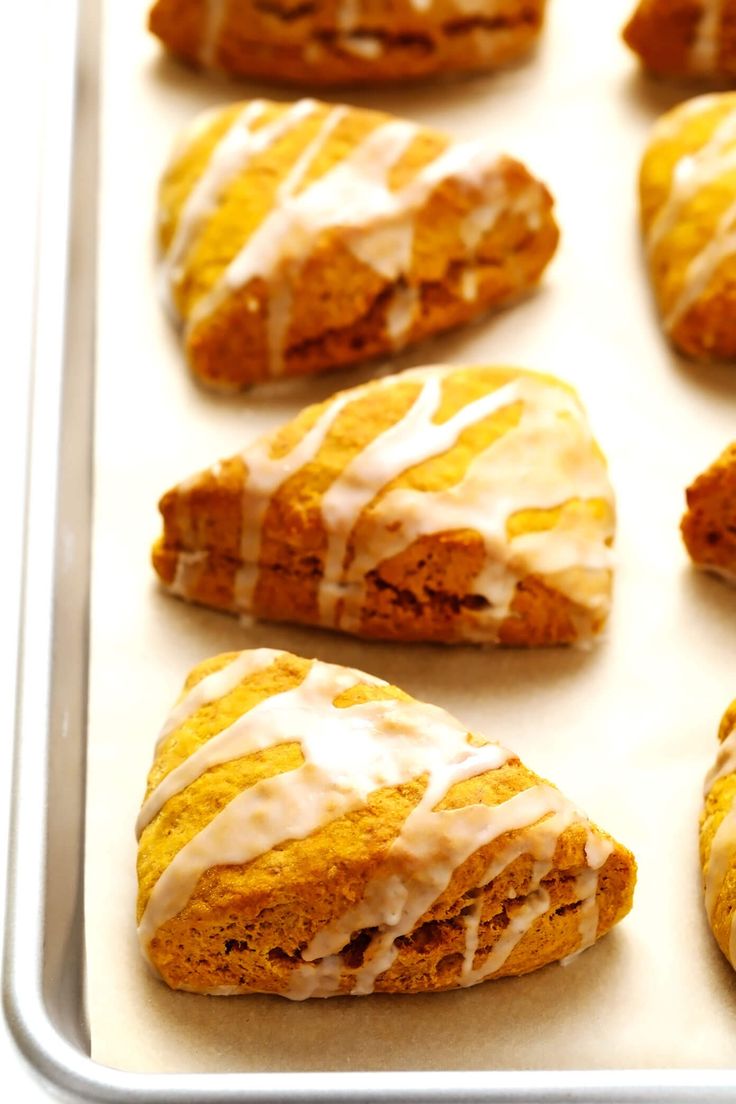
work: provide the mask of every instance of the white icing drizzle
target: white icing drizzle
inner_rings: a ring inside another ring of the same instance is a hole
[[[677,225],[684,208],[695,199],[701,191],[716,182],[722,175],[736,170],[736,108],[726,114],[715,128],[709,140],[700,148],[680,158],[675,165],[668,194],[647,232],[647,247],[651,257]],[[721,215],[712,237],[692,258],[686,269],[681,289],[663,319],[664,328],[671,333],[686,313],[702,295],[723,262],[736,253],[736,201]],[[671,140],[680,134],[684,119],[716,109],[722,101],[717,95],[702,96],[668,114],[655,128],[652,143]]]
[[[471,527],[482,537],[486,548],[486,564],[473,582],[473,592],[486,598],[488,607],[474,612],[465,634],[479,640],[495,640],[499,623],[508,615],[518,580],[529,574],[558,574],[558,588],[585,608],[606,608],[608,595],[590,593],[587,573],[611,569],[614,560],[606,541],[613,533],[607,522],[577,520],[573,526],[561,524],[551,530],[508,538],[507,520],[520,510],[554,508],[573,498],[613,500],[604,461],[596,453],[577,401],[570,393],[523,374],[507,386],[506,402],[523,401],[520,422],[472,461],[461,481],[446,490],[430,492],[401,487],[387,493],[371,506],[373,538],[361,541],[340,585],[344,602],[338,627],[354,632],[359,630],[367,576],[378,564],[402,552],[421,536]]]
[[[395,120],[374,131],[345,159],[290,201],[274,207],[231,262],[210,293],[198,302],[192,314],[190,327],[211,314],[230,293],[242,287],[255,277],[273,278],[285,260],[301,261],[310,254],[315,240],[323,230],[334,225],[337,217],[342,225],[361,224],[384,213],[391,204],[391,194],[386,183],[389,174],[418,132],[416,125]]]
[[[436,368],[425,382],[415,401],[403,418],[378,436],[357,456],[349,463],[322,498],[322,514],[328,538],[319,597],[320,614],[325,625],[334,623],[335,605],[342,592],[339,585],[348,541],[356,523],[365,508],[392,479],[423,461],[448,451],[456,442],[462,431],[517,399],[518,392],[513,383],[498,389],[463,407],[451,418],[439,424],[433,420],[441,404],[443,371]]]
[[[168,736],[204,706],[225,697],[242,681],[251,674],[264,670],[275,663],[281,653],[272,649],[262,648],[241,652],[228,664],[199,681],[173,708],[158,735],[156,746],[157,753]]]
[[[249,611],[258,573],[258,561],[263,520],[272,496],[281,485],[316,456],[341,409],[356,396],[347,392],[337,396],[326,408],[312,427],[290,452],[277,458],[272,458],[270,436],[259,440],[242,454],[248,469],[248,473],[243,491],[242,510],[243,521],[240,554],[243,566],[238,571],[235,582],[235,601],[239,608]]]
[[[339,710],[331,704],[342,691],[369,681],[361,673],[316,662],[288,702],[302,710],[301,722],[291,734],[301,742],[304,763],[294,770],[258,782],[233,800],[175,856],[154,887],[139,929],[144,948],[159,926],[185,906],[201,874],[214,865],[247,863],[285,840],[303,838],[324,824],[364,804],[368,794],[383,786],[400,784],[426,773],[445,780],[445,793],[453,770],[472,774],[503,764],[511,754],[494,744],[477,748],[467,742],[467,730],[442,710],[419,702],[373,701]],[[272,732],[280,713],[272,708],[261,718],[264,729]],[[312,714],[307,725],[302,714]]]
[[[314,100],[301,100],[271,122],[254,131],[250,127],[263,116],[268,106],[264,100],[255,100],[248,103],[213,151],[205,169],[185,201],[171,243],[162,263],[163,283],[172,291],[183,275],[182,266],[195,239],[205,223],[217,209],[217,205],[227,187],[239,173],[243,172],[254,157],[262,153],[316,110],[318,106]],[[212,113],[207,112],[207,119],[211,121]]]
[[[704,793],[707,795],[717,781],[736,771],[736,726],[721,743],[715,763],[705,777],[704,786]]]
[[[566,965],[594,943],[597,937],[599,910],[597,895],[599,880],[599,868],[589,868],[578,874],[575,880],[575,896],[580,905],[578,920],[578,928],[580,936],[580,943],[574,952],[563,959],[561,964]]]
[[[201,572],[208,559],[208,553],[203,550],[196,550],[192,551],[180,550],[177,555],[176,566],[174,577],[169,587],[170,592],[181,597],[188,597],[192,595],[200,578]]]
[[[208,68],[213,69],[217,67],[217,48],[224,21],[228,0],[205,0],[205,21],[199,55],[200,64]]]
[[[415,124],[393,119],[374,130],[340,162],[299,192],[294,187],[280,194],[274,206],[220,276],[211,290],[196,302],[187,323],[190,330],[212,314],[232,294],[256,278],[267,280],[272,297],[278,290],[280,298],[269,333],[270,372],[277,375],[283,370],[283,347],[290,320],[291,289],[305,260],[310,256],[320,235],[328,229],[334,231],[355,256],[388,282],[407,277],[411,269],[414,235],[414,217],[441,182],[453,177],[488,197],[477,214],[468,217],[464,234],[478,241],[485,221],[487,229],[504,208],[507,190],[498,155],[482,142],[454,143],[418,172],[406,186],[393,192],[388,184],[391,171],[420,131]],[[524,213],[532,231],[540,225],[539,208],[545,193],[534,180],[513,201],[513,209]]]
[[[692,45],[689,59],[690,69],[697,74],[711,75],[717,70],[719,53],[719,34],[723,11],[724,0],[701,0],[702,12],[697,27],[695,38]]]
[[[480,967],[468,970],[463,976],[462,983],[463,987],[477,984],[502,968],[512,953],[537,920],[541,918],[550,908],[551,901],[548,892],[541,886],[521,900],[517,908],[510,908],[508,925]]]
[[[732,806],[721,821],[712,841],[709,855],[704,871],[705,907],[712,926],[714,919],[716,906],[727,875],[736,861],[736,805]],[[736,910],[734,910],[731,917],[729,950],[728,957],[732,965],[736,968]]]
[[[468,301],[473,301],[477,298],[479,286],[478,277],[478,270],[474,267],[467,267],[462,270],[460,291],[462,298]]]
[[[406,856],[413,876],[408,880],[396,875],[379,875],[367,884],[362,901],[319,933],[302,954],[304,964],[292,975],[289,996],[295,999],[334,995],[334,978],[345,974],[338,955],[356,930],[379,928],[365,955],[363,964],[353,972],[352,995],[364,995],[372,991],[377,977],[392,965],[397,953],[396,940],[409,934],[421,917],[446,888],[454,872],[475,850],[508,832],[526,829],[525,836],[508,846],[480,883],[485,885],[519,855],[529,853],[542,858],[534,863],[531,886],[517,908],[509,910],[509,925],[480,966],[475,966],[481,906],[475,904],[464,920],[467,940],[460,986],[474,985],[499,970],[533,924],[549,907],[549,896],[540,883],[549,870],[559,834],[580,815],[562,793],[543,783],[517,794],[498,806],[475,805],[453,810],[436,810],[443,793],[430,782],[421,802],[409,815],[386,860],[389,870]],[[461,769],[451,782],[470,776]]]
[[[594,830],[561,793],[546,783],[537,784],[492,807],[477,803],[460,808],[438,809],[454,784],[500,768],[513,756],[499,745],[470,743],[466,728],[442,710],[423,703],[390,699],[337,708],[332,704],[341,693],[359,684],[386,684],[360,672],[314,661],[301,684],[263,700],[183,761],[156,787],[141,811],[140,828],[156,816],[167,800],[215,765],[280,743],[298,741],[303,756],[301,766],[258,782],[234,798],[175,857],[154,885],[138,931],[144,954],[158,928],[185,907],[204,871],[216,866],[245,864],[288,840],[301,839],[348,812],[364,806],[369,795],[379,789],[426,777],[425,793],[407,817],[378,871],[366,885],[362,900],[317,933],[303,953],[303,963],[292,972],[288,997],[330,996],[347,988],[356,995],[371,992],[378,977],[391,966],[398,952],[396,940],[408,934],[447,887],[456,869],[481,847],[507,833],[518,832],[487,871],[483,885],[518,856],[529,852],[534,860],[530,889],[508,911],[508,925],[489,955],[475,968],[480,905],[473,907],[465,919],[466,949],[461,985],[471,985],[496,972],[551,903],[541,879],[549,872],[559,834],[575,820],[585,824],[591,841]],[[163,729],[170,731],[221,689],[226,693],[244,676],[268,666],[280,653],[264,649],[255,654],[246,653],[196,686],[175,709]],[[339,955],[357,930],[376,927],[376,931],[359,968],[346,968]],[[596,871],[578,878],[586,900],[595,893]],[[230,986],[211,989],[217,993],[241,991]]]
[[[736,253],[736,201],[724,213],[720,219],[713,237],[706,245],[691,261],[686,271],[682,289],[673,306],[664,320],[666,330],[671,331],[690,308],[702,295],[723,262]],[[734,167],[736,167],[736,146],[734,148]]]
[[[399,349],[406,343],[419,307],[421,306],[420,296],[416,287],[402,283],[398,283],[386,313],[386,331],[395,349]]]
[[[284,346],[291,317],[292,295],[290,283],[285,280],[271,288],[268,304],[268,340],[270,369],[273,376],[282,375],[284,365],[283,360]],[[338,125],[346,116],[348,109],[338,105],[327,113],[319,131],[297,160],[278,188],[276,201],[277,206],[288,203],[293,195],[298,191],[316,157]]]
[[[180,277],[180,267],[195,236],[204,222],[214,211],[224,188],[255,152],[250,126],[262,116],[266,108],[265,101],[255,99],[247,105],[215,148],[204,171],[192,189],[181,210],[176,229],[165,258],[165,269],[168,279],[174,284]],[[259,146],[274,133],[271,127],[264,127],[259,133]],[[210,112],[208,122],[213,118]]]
[[[300,732],[312,719],[313,711],[304,705],[304,691],[298,686],[291,690],[277,693],[262,700],[227,727],[207,741],[167,774],[144,802],[137,821],[136,830],[138,836],[163,807],[170,797],[180,792],[212,767],[231,761],[269,747],[294,741],[296,732]],[[382,680],[345,668],[357,684],[388,685]],[[246,674],[263,669],[260,659],[244,664]],[[319,675],[313,666],[307,678],[313,683]]]
[[[651,253],[674,227],[683,208],[697,193],[724,173],[736,167],[736,109],[729,112],[716,128],[708,142],[699,149],[683,157],[676,163],[671,182],[670,191],[650,227],[647,236],[647,246]],[[671,121],[675,134],[680,130],[682,117],[681,112],[675,112]],[[707,97],[707,107],[715,106],[711,97]],[[661,140],[662,135],[655,132],[655,141]]]

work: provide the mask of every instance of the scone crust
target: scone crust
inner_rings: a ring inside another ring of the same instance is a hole
[[[160,501],[164,532],[153,547],[153,564],[162,582],[173,594],[225,611],[339,629],[367,638],[413,641],[497,643],[512,646],[545,646],[589,641],[603,629],[610,605],[615,507],[604,459],[590,433],[575,393],[555,379],[513,368],[432,366],[365,385],[306,410],[276,434],[172,489]],[[296,457],[289,469],[275,471],[276,484],[266,495],[248,492],[269,468],[268,452],[275,461]],[[453,416],[468,422],[435,447],[426,439]],[[494,470],[509,455],[504,484],[494,489]],[[427,422],[416,411],[430,408],[432,388],[440,405]],[[509,517],[487,529],[498,508],[509,511]],[[299,456],[310,433],[318,435],[315,444]],[[357,491],[352,481],[356,463],[363,488]],[[545,556],[545,541],[559,552]],[[528,419],[540,418],[538,433]]]
[[[697,566],[719,574],[736,584],[736,441],[727,446],[710,467],[696,478],[686,491],[687,508],[681,523],[682,536],[691,559]]]
[[[480,0],[471,8],[462,9],[450,0],[435,0],[427,6],[406,0],[359,0],[351,5],[342,0],[318,0],[307,5],[288,0],[266,6],[255,0],[239,0],[229,3],[218,21],[206,0],[158,0],[150,12],[149,28],[169,50],[194,65],[223,70],[233,75],[315,87],[343,86],[414,80],[434,74],[494,69],[513,63],[531,50],[541,31],[547,0]]]
[[[519,975],[580,949],[610,929],[630,908],[636,871],[631,854],[575,811],[556,790],[524,767],[515,756],[468,734],[457,736],[482,755],[499,753],[499,765],[452,784],[436,808],[461,810],[468,805],[494,808],[533,790],[552,802],[546,813],[531,814],[529,826],[505,832],[481,846],[466,845],[467,856],[438,880],[438,891],[408,931],[398,929],[387,966],[359,991],[414,992],[447,989],[484,980],[482,962],[499,963],[489,976]],[[324,963],[307,950],[325,929],[338,929],[341,915],[368,916],[366,899],[379,899],[388,879],[401,879],[409,887],[421,875],[407,840],[407,818],[416,810],[427,785],[426,773],[394,786],[384,786],[369,794],[349,813],[329,820],[302,839],[293,838],[243,864],[218,864],[202,873],[184,907],[143,938],[143,947],[156,971],[174,988],[222,994],[259,991],[301,998],[310,994],[296,975]],[[172,771],[260,703],[305,685],[307,677],[331,671],[354,677],[354,687],[335,696],[346,740],[352,739],[350,709],[377,702],[403,702],[402,708],[427,710],[401,691],[356,672],[265,650],[262,666],[215,702],[205,703],[165,734],[149,777],[147,800]],[[292,741],[213,767],[168,801],[141,830],[138,918],[142,920],[158,882],[176,856],[203,832],[239,793],[300,766],[299,733]],[[326,996],[360,990],[362,968],[382,930],[357,927],[346,939],[335,960]],[[187,681],[185,694],[208,676],[225,670],[240,658],[231,654],[211,659],[194,670]],[[468,952],[468,914],[476,919],[475,952]],[[442,711],[432,711],[429,724],[444,724]],[[494,865],[499,870],[489,883],[481,884]],[[506,817],[504,808],[484,815]],[[525,908],[535,912],[522,924]],[[510,939],[509,924],[520,928]],[[277,808],[263,816],[282,816]]]

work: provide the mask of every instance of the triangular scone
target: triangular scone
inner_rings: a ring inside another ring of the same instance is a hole
[[[696,565],[721,576],[736,585],[736,441],[728,446],[707,470],[697,477],[687,490],[687,509],[681,524],[682,535],[689,554]]]
[[[377,112],[304,100],[290,105],[257,100],[216,109],[200,117],[178,146],[160,187],[160,234],[164,284],[183,329],[188,358],[197,377],[212,386],[231,390],[276,376],[310,373],[384,354],[464,322],[533,286],[555,250],[558,236],[548,192],[520,163],[501,156],[485,140],[452,144],[444,134]]]
[[[468,986],[493,977],[522,974],[590,946],[630,910],[635,876],[632,854],[594,826],[558,790],[526,769],[512,752],[471,733],[445,711],[416,700],[379,679],[351,669],[262,649],[216,657],[195,668],[161,734],[140,818],[138,922],[141,947],[155,969],[174,988],[217,994],[268,992],[296,999],[377,992],[416,992]]]
[[[443,72],[492,69],[512,62],[527,52],[538,38],[544,16],[545,0],[437,0],[364,0],[276,0],[268,5],[256,0],[157,0],[150,14],[149,27],[172,52],[197,65],[234,74],[316,86],[403,81]]]
[[[390,376],[344,392],[307,409],[285,427],[170,490],[160,502],[165,531],[153,550],[153,563],[164,585],[180,597],[236,613],[323,626],[369,637],[401,640],[470,641],[525,645],[585,642],[602,629],[610,606],[614,501],[604,459],[593,438],[576,392],[558,380],[513,368],[432,366]]]
[[[736,701],[733,701],[723,716],[719,731],[720,748],[716,763],[705,779],[705,802],[700,825],[700,851],[706,910],[711,928],[719,946],[733,967],[736,968]]]
[[[656,125],[641,167],[640,180],[641,217],[651,276],[665,330],[673,342],[686,354],[701,359],[736,357],[736,92],[706,95],[686,102],[663,116]]]
[[[712,77],[722,76],[731,77],[736,76],[736,39],[732,30],[736,19],[736,0],[641,0],[623,32],[624,39],[633,51],[638,54],[646,68],[658,75]]]

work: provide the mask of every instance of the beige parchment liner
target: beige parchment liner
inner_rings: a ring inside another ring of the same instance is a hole
[[[254,94],[255,88],[196,76],[163,57],[144,31],[146,0],[106,3],[103,80],[101,234],[86,906],[89,1011],[94,1059],[114,1067],[143,1071],[220,1071],[733,1066],[736,1059],[736,979],[716,949],[702,913],[696,831],[702,776],[713,759],[719,714],[736,692],[736,591],[689,570],[677,533],[685,484],[715,456],[736,431],[736,368],[695,368],[675,359],[660,335],[641,256],[636,223],[635,173],[654,116],[692,90],[645,82],[618,37],[631,0],[551,0],[546,36],[535,60],[498,76],[351,97],[466,136],[484,134],[527,162],[554,190],[563,232],[561,248],[538,295],[497,317],[400,358],[395,367],[440,360],[512,362],[563,376],[578,386],[609,459],[619,502],[618,570],[614,612],[605,639],[592,651],[515,652],[365,644],[327,633],[233,621],[159,594],[147,558],[157,528],[156,499],[169,485],[293,415],[302,405],[376,374],[376,365],[222,400],[199,390],[184,368],[178,342],[157,300],[152,241],[155,184],[177,129],[202,107]],[[641,867],[634,911],[618,930],[567,966],[443,995],[329,1000],[295,1004],[269,997],[208,998],[172,993],[149,975],[139,955],[134,928],[134,823],[158,729],[192,664],[223,649],[276,646],[364,668],[454,712],[471,727],[502,740],[635,851]]]

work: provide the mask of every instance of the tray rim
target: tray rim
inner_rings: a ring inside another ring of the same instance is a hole
[[[134,1073],[112,1069],[92,1060],[84,1046],[83,982],[84,938],[78,894],[66,935],[75,949],[78,1045],[54,1022],[44,978],[45,953],[50,941],[47,910],[50,817],[54,799],[50,763],[53,742],[60,737],[53,722],[59,635],[65,633],[64,609],[59,607],[59,562],[65,520],[60,496],[68,469],[69,446],[62,448],[64,394],[72,373],[67,337],[75,298],[70,294],[72,237],[76,221],[74,164],[81,112],[91,110],[98,119],[100,89],[95,70],[82,98],[79,87],[80,42],[85,23],[99,32],[100,0],[68,0],[44,4],[45,48],[41,173],[35,246],[34,311],[21,614],[3,970],[3,1005],[7,1023],[19,1051],[51,1090],[70,1100],[120,1104],[143,1100],[197,1104],[209,1101],[245,1101],[262,1104],[291,1100],[301,1104],[467,1102],[550,1104],[569,1102],[648,1104],[661,1100],[700,1104],[706,1091],[711,1102],[736,1101],[736,1074],[731,1070],[696,1069],[448,1071],[173,1074]],[[87,432],[75,437],[76,463],[86,469],[89,497],[78,535],[85,567],[83,593],[88,595],[90,575],[93,398],[91,388],[86,398]],[[86,628],[75,672],[85,702],[89,628],[86,608],[74,612]],[[89,341],[86,379],[93,388],[94,349]],[[82,751],[86,746],[86,717],[82,709],[77,737]],[[77,859],[80,884],[84,850],[80,846]],[[84,813],[83,799],[75,813],[81,825]]]

